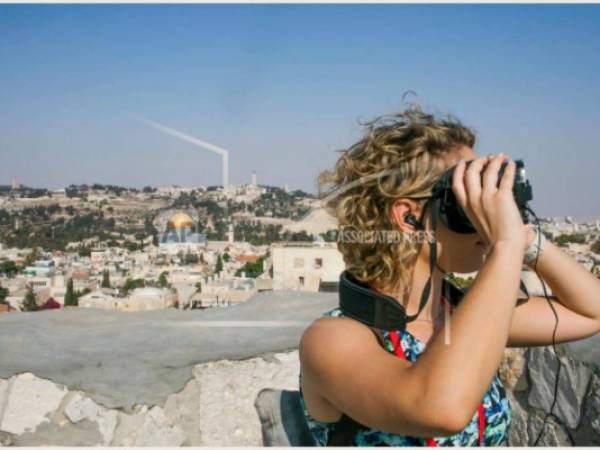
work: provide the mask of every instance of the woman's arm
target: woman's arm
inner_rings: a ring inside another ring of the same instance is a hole
[[[555,342],[566,342],[588,337],[600,332],[600,280],[574,259],[548,240],[543,252],[540,256],[536,266],[535,261],[528,264],[533,270],[537,269],[537,272],[553,292],[551,299],[559,319]],[[556,319],[545,297],[531,297],[528,302],[515,309],[510,329],[509,346],[525,346],[548,345],[552,343],[552,337]],[[530,229],[530,242],[535,233]]]
[[[600,322],[600,280],[573,258],[561,250],[551,242],[547,240],[543,253],[538,259],[537,265],[533,262],[528,264],[530,268],[535,269],[541,277],[549,286],[559,302],[567,308],[580,315]]]

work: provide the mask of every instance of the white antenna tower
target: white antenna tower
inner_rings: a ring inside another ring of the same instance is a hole
[[[229,151],[208,142],[199,139],[174,129],[141,117],[137,117],[138,120],[153,128],[166,134],[192,144],[203,149],[219,154],[222,158],[222,169],[223,189],[226,190],[229,185]]]

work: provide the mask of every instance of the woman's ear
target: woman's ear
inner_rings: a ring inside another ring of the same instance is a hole
[[[393,219],[401,231],[409,233],[416,230],[415,224],[410,221],[407,221],[407,215],[411,214],[415,217],[418,217],[420,213],[420,208],[414,201],[403,198],[398,198],[392,206],[392,213]]]

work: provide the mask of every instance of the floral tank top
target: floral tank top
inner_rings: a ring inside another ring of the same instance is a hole
[[[480,441],[480,414],[477,411],[465,429],[455,435],[444,437],[435,437],[429,440],[425,438],[394,434],[380,431],[362,426],[355,436],[353,444],[359,446],[478,446]],[[485,420],[485,425],[482,432],[482,446],[506,446],[512,418],[512,411],[504,387],[497,373],[482,401],[483,416]],[[314,437],[317,446],[326,446],[330,433],[338,422],[321,422],[314,419],[309,414],[300,389],[300,402],[309,429]],[[406,330],[399,330],[399,343],[407,360],[414,363],[425,350],[425,344]],[[389,331],[381,331],[386,350],[394,354],[395,348]],[[324,313],[323,316],[337,317],[343,315],[341,309],[337,307]]]

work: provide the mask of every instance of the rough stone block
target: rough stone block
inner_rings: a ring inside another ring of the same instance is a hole
[[[186,445],[195,446],[201,445],[201,432],[199,418],[200,401],[199,396],[199,391],[196,380],[193,378],[181,392],[169,396],[164,406],[165,415],[174,423],[178,424],[184,432],[187,438],[185,442]]]
[[[66,394],[67,390],[49,381],[38,378],[30,373],[25,373],[9,379],[4,395],[4,410],[1,417],[0,430],[19,435],[25,432],[34,431],[40,424],[50,421],[48,415],[52,414],[59,406],[62,399]]]
[[[90,398],[78,393],[69,401],[65,408],[64,412],[71,422],[76,423],[86,419],[97,424],[103,439],[102,440],[103,445],[107,445],[111,443],[117,423],[117,411],[107,409],[97,404]]]
[[[297,390],[299,369],[298,351],[273,354],[268,361],[261,357],[238,361],[223,360],[198,365],[193,369],[200,391],[200,428],[202,432],[202,445],[219,446],[262,446],[262,437],[259,419],[254,404],[259,391],[265,388]]]
[[[564,428],[552,417],[548,417],[541,436],[537,446],[570,446],[571,444],[570,440]],[[528,445],[533,446],[542,427],[544,414],[535,413],[529,415],[528,429],[529,441]]]
[[[580,420],[582,406],[592,372],[588,367],[567,357],[560,357],[563,365],[560,372],[558,391],[556,403],[553,412],[560,420],[572,429],[576,428]],[[548,347],[531,348],[529,352],[528,363],[529,377],[532,384],[529,394],[529,404],[548,413],[553,401],[557,367],[558,362],[554,353],[549,346]]]

